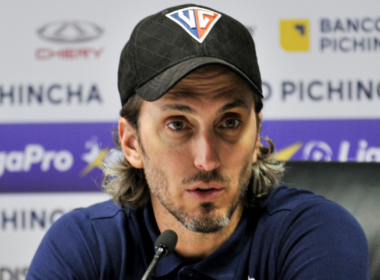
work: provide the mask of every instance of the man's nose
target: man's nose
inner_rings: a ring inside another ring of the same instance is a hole
[[[215,169],[220,166],[220,162],[219,155],[216,138],[212,133],[201,133],[195,138],[193,147],[194,151],[194,165],[199,169],[205,171],[210,171]]]

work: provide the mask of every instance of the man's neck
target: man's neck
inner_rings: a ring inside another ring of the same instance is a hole
[[[191,259],[203,259],[210,255],[220,247],[232,234],[235,230],[241,218],[243,212],[244,206],[239,204],[231,217],[230,221],[226,227],[214,233],[200,233],[191,231],[183,225],[173,216],[168,214],[167,210],[155,199],[152,199],[153,212],[160,232],[170,229],[176,232],[178,236],[178,242],[175,249],[176,253],[183,257]]]

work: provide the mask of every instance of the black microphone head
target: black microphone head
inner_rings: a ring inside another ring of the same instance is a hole
[[[162,232],[158,238],[155,244],[155,251],[156,249],[156,252],[159,247],[163,247],[165,250],[165,252],[163,256],[166,256],[172,253],[177,243],[178,237],[176,233],[174,231],[170,230],[165,230],[167,231]]]

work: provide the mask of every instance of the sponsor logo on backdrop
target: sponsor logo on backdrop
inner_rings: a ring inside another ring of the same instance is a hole
[[[81,159],[87,163],[87,166],[82,170],[81,175],[81,176],[85,176],[95,168],[97,168],[101,169],[102,163],[104,156],[108,153],[109,149],[101,149],[98,142],[96,138],[95,137],[85,143],[85,147],[90,150],[88,152],[83,154],[81,158]]]
[[[278,87],[273,87],[268,81],[263,81],[263,90],[264,100],[268,101],[273,97],[278,97],[282,102],[291,101],[297,101],[302,102],[306,101],[313,102],[321,102],[326,101],[331,102],[348,103],[354,101],[368,101],[372,102],[376,101],[380,101],[380,80],[374,80],[370,79],[364,80],[355,79],[341,80],[322,80],[317,79],[313,80],[303,80],[299,81],[289,80],[281,80]]]
[[[7,135],[0,143],[0,193],[19,192],[73,192],[84,191],[97,192],[101,190],[101,185],[104,177],[100,169],[103,158],[108,151],[108,147],[113,147],[112,130],[116,127],[116,123],[89,123],[48,123],[26,124],[8,124],[0,125],[0,135]]]
[[[306,52],[310,50],[310,24],[309,20],[305,19],[296,19],[294,20],[280,20],[280,42],[283,49],[287,51],[294,52]]]
[[[302,157],[297,159],[316,161],[336,161],[345,162],[349,161],[364,162],[380,162],[380,146],[370,146],[367,140],[361,139],[355,143],[353,142],[355,141],[341,140],[338,147],[334,152],[330,144],[325,141],[315,140],[310,141],[305,144],[298,142],[282,149],[276,152],[274,156],[275,160],[284,161],[292,160],[298,151],[302,151]]]
[[[42,84],[38,85],[28,84],[13,84],[5,86],[0,84],[0,107],[3,105],[30,105],[28,106],[49,104],[53,105],[76,104],[82,104],[87,105],[95,103],[100,104],[103,102],[99,88],[96,84],[85,85],[81,84],[73,85],[75,84],[67,84],[56,83],[52,84]]]
[[[316,44],[312,49],[318,50],[321,53],[375,53],[380,51],[380,17],[362,16],[364,17],[338,17],[334,18],[322,17],[314,25],[318,25],[318,29],[312,34]],[[280,20],[280,44],[285,51],[299,52],[309,51],[310,29],[310,20],[286,19],[288,20]]]
[[[333,153],[331,147],[326,143],[322,141],[310,141],[304,146],[303,151],[303,159],[305,160],[320,161],[331,161],[332,159]]]
[[[280,161],[286,161],[291,160],[296,153],[302,148],[303,144],[302,142],[297,142],[278,151],[277,150],[273,156],[275,160]]]
[[[320,34],[319,45],[319,50],[322,52],[333,52],[350,53],[361,52],[359,53],[368,52],[376,52],[380,51],[380,17],[369,17],[366,16],[362,17],[329,18],[321,18],[319,21],[319,30]]]
[[[54,43],[69,45],[86,43],[98,39],[104,33],[104,29],[97,24],[92,22],[80,20],[63,20],[61,21],[56,21],[45,24],[37,29],[37,35],[43,40]],[[83,59],[95,59],[100,57],[104,51],[104,47],[83,47],[65,47],[61,48],[53,47],[41,47],[36,49],[35,54],[35,58],[38,60],[50,60],[55,58],[58,59],[70,60]]]
[[[37,30],[37,34],[43,39],[50,41],[64,43],[74,43],[85,42],[93,40],[98,38],[103,34],[103,29],[96,24],[91,22],[75,20],[76,21],[57,21],[48,23],[44,25]]]
[[[62,49],[42,48],[38,48],[35,53],[35,55],[36,59],[41,60],[49,60],[53,58],[70,59],[86,58],[84,59],[92,58],[99,58],[105,49],[101,48],[98,49],[94,48],[66,48]]]
[[[352,141],[345,140],[340,143],[339,152],[337,160],[340,161],[347,161],[368,162],[380,162],[380,146],[378,147],[374,146],[370,146],[368,142],[364,139],[360,139],[357,143],[351,143]],[[350,151],[353,156],[350,158]]]
[[[21,280],[26,278],[26,275],[29,268],[28,266],[19,267],[15,267],[7,266],[0,265],[0,280]]]
[[[200,43],[202,43],[212,29],[216,22],[220,19],[221,15],[213,11],[207,9],[196,7],[190,7],[172,12],[166,15],[169,19],[173,21],[183,28],[189,35]]]
[[[0,177],[4,175],[5,172],[14,173],[30,172],[33,167],[37,167],[42,172],[47,172],[54,170],[62,173],[70,170],[74,166],[75,156],[71,151],[65,149],[59,150],[49,150],[44,148],[43,145],[36,143],[30,143],[32,144],[27,144],[23,150],[0,151]],[[84,144],[85,148],[89,150],[81,155],[81,160],[88,164],[79,175],[84,176],[91,172],[95,168],[101,168],[103,158],[108,153],[108,149],[101,149],[95,136]]]
[[[0,178],[6,171],[12,173],[29,172],[33,166],[38,166],[42,172],[47,172],[51,170],[55,170],[59,172],[65,172],[71,169],[73,165],[74,161],[74,156],[70,151],[66,150],[47,150],[40,144],[32,143],[25,146],[24,150],[13,150],[8,152],[4,151],[0,151]]]
[[[0,231],[6,232],[8,231],[31,230],[46,230],[59,218],[68,211],[66,211],[60,208],[54,209],[32,209],[24,210],[26,209],[10,210],[2,209],[1,213],[0,222]]]

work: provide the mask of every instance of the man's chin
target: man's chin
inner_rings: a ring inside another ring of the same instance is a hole
[[[216,219],[213,217],[208,217],[200,216],[195,218],[189,223],[182,223],[185,227],[191,231],[199,233],[214,233],[219,231],[226,227],[230,221],[231,220],[227,217],[219,217]]]
[[[214,233],[219,231],[224,228],[229,224],[232,213],[220,213],[214,209],[213,204],[208,202],[209,203],[202,203],[196,211],[191,214],[184,211],[177,211],[171,212],[176,219],[185,227],[191,231],[201,233]]]

